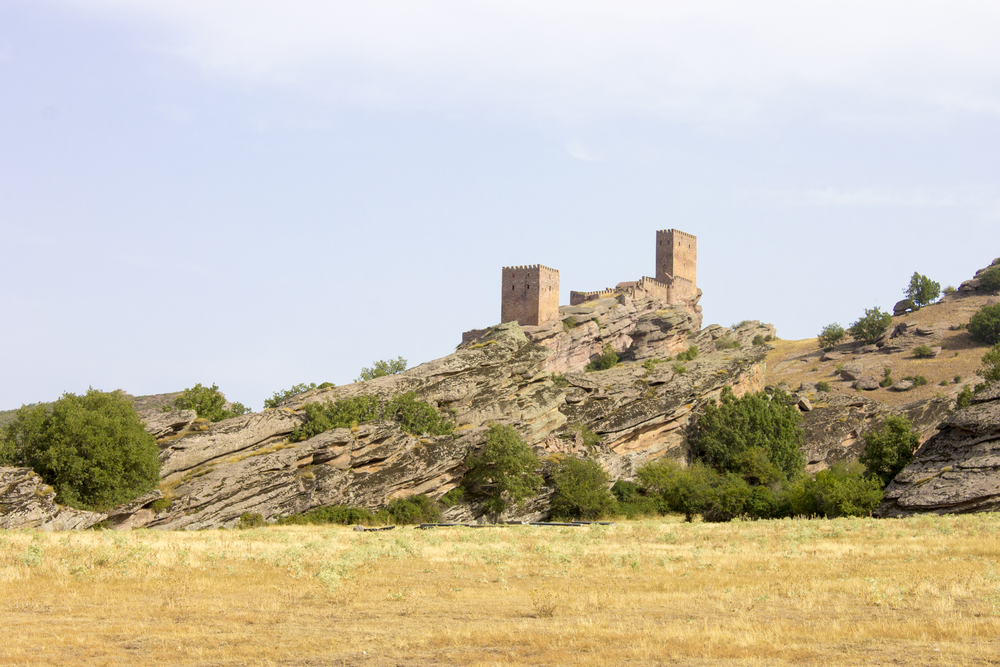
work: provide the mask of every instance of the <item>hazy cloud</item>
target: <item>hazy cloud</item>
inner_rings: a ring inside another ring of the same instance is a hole
[[[603,161],[603,158],[592,152],[576,139],[568,143],[566,147],[569,153],[573,158],[584,161]]]

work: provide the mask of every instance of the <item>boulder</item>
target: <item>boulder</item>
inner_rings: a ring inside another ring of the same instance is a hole
[[[900,380],[893,383],[889,388],[890,390],[899,392],[908,391],[914,387],[914,382],[909,380]]]
[[[909,299],[904,299],[896,303],[893,308],[893,316],[900,316],[908,312],[912,312],[915,308],[913,301]]]
[[[44,483],[40,477],[29,468],[0,467],[0,528],[6,529],[21,528],[32,528],[45,531],[80,529],[88,528],[106,519],[107,514],[72,509],[55,503],[55,491]]]
[[[843,379],[850,381],[859,380],[865,373],[866,375],[867,367],[859,362],[855,361],[844,364],[841,368],[840,374]]]
[[[856,383],[856,387],[861,390],[870,391],[878,389],[880,387],[879,380],[873,375],[865,375],[857,379]]]
[[[868,354],[873,353],[878,351],[879,349],[877,345],[871,344],[873,345],[866,345],[857,349],[858,354]]]

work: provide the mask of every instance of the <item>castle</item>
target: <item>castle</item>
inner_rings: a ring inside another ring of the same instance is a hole
[[[697,240],[695,236],[678,230],[670,229],[656,231],[656,253],[655,278],[643,276],[640,280],[620,283],[613,288],[589,292],[571,292],[570,305],[577,305],[596,299],[625,295],[633,299],[643,296],[656,298],[667,304],[678,304],[696,298],[698,292],[696,280],[697,254]],[[516,321],[522,325],[538,326],[559,318],[559,271],[538,264],[525,266],[503,267],[502,275],[501,323]]]

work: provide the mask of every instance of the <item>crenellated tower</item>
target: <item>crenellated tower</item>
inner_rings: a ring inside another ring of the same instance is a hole
[[[689,281],[693,286],[697,286],[697,238],[693,235],[673,229],[656,231],[656,281],[669,285],[674,278],[680,278]]]
[[[559,318],[559,271],[542,265],[506,267],[502,268],[502,305],[501,322],[517,321],[521,325],[537,326]]]

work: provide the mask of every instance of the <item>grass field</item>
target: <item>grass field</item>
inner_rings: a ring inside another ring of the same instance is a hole
[[[0,665],[659,665],[745,665],[818,664],[995,665],[1000,655],[1000,514],[894,520],[849,519],[685,524],[670,518],[579,528],[510,527],[414,529],[359,533],[343,527],[290,527],[235,531],[171,532],[9,532],[0,534]]]

